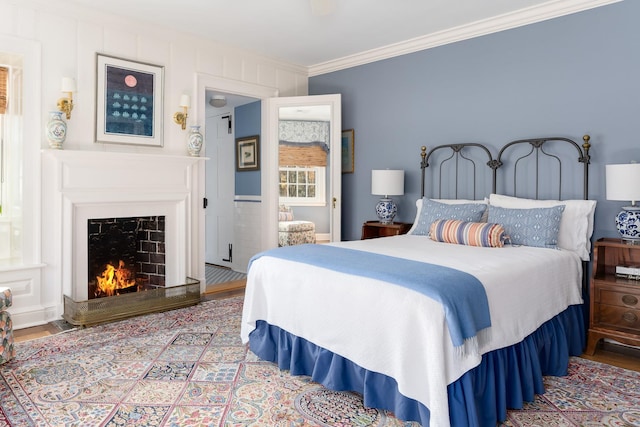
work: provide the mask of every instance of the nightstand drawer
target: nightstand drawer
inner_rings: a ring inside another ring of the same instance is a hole
[[[366,221],[362,227],[362,235],[361,239],[366,239],[382,237],[386,237],[405,234],[410,230],[412,224],[408,223],[403,223],[397,222],[386,224],[381,223],[377,221]]]
[[[638,309],[640,309],[640,288],[636,292],[621,290],[600,289],[599,301],[601,304]]]
[[[594,319],[597,324],[612,326],[619,328],[629,329],[640,332],[640,310],[602,304],[596,304],[595,307]]]

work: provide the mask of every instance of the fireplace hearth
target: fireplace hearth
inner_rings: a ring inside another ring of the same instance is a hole
[[[114,321],[145,314],[170,310],[194,305],[200,302],[200,281],[187,277],[186,283],[178,286],[149,288],[141,292],[127,293],[82,301],[76,301],[64,294],[64,309],[63,318],[69,323],[75,326],[89,326]]]

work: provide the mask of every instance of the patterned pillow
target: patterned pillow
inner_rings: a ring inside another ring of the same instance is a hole
[[[440,203],[424,197],[417,223],[411,233],[414,235],[429,235],[431,224],[438,219],[451,219],[469,222],[480,222],[483,214],[487,208],[487,204],[475,203],[451,204]]]
[[[293,212],[292,208],[285,205],[280,205],[279,208],[279,212],[278,221],[293,221],[294,219]]]
[[[488,223],[468,222],[457,220],[436,220],[431,224],[430,231],[430,238],[435,241],[449,243],[486,247],[503,247],[506,239],[505,231],[503,226],[499,224]]]
[[[501,224],[504,228],[506,233],[509,237],[511,244],[537,247],[541,247],[557,249],[558,236],[560,223],[565,206],[561,205],[547,208],[517,209],[510,209],[493,206],[489,206],[488,222]]]

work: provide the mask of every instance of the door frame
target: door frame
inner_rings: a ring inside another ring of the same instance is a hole
[[[331,124],[329,153],[330,181],[327,189],[329,194],[327,202],[331,204],[330,209],[330,238],[332,242],[341,240],[341,138],[341,94],[324,95],[302,96],[272,98],[265,100],[262,110],[263,133],[266,122],[268,128],[264,134],[269,137],[263,139],[272,145],[267,148],[263,148],[262,156],[261,191],[262,195],[263,215],[266,225],[263,229],[262,243],[265,250],[278,246],[278,213],[279,193],[278,189],[279,181],[279,126],[270,126],[271,122],[278,124],[280,107],[287,107],[321,105],[327,105],[331,108],[330,120]]]
[[[192,111],[193,116],[197,123],[205,123],[207,91],[214,91],[245,96],[263,100],[279,96],[279,90],[276,88],[228,79],[203,73],[195,73],[195,85],[196,91]],[[193,238],[197,240],[197,253],[191,255],[190,263],[191,269],[199,279],[201,284],[200,289],[202,294],[206,289],[205,270],[205,231],[206,221],[204,208],[200,208],[197,213],[193,213],[193,220],[198,226]],[[202,197],[204,197],[205,179],[205,167],[203,162],[203,166],[198,172],[198,179],[202,189]],[[262,110],[262,115],[261,134],[266,135],[268,131],[268,124],[264,120],[264,104]],[[264,193],[260,198],[265,199]],[[203,155],[206,156],[206,150]]]

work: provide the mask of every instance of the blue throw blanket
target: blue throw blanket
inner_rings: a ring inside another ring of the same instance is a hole
[[[267,256],[300,262],[349,274],[367,277],[403,286],[421,293],[443,305],[445,317],[450,333],[453,345],[460,348],[467,339],[475,338],[478,332],[491,326],[488,302],[485,290],[480,281],[472,275],[452,268],[405,259],[328,245],[308,244],[283,247],[265,251],[254,256],[249,263],[249,269],[254,260],[263,256]]]

